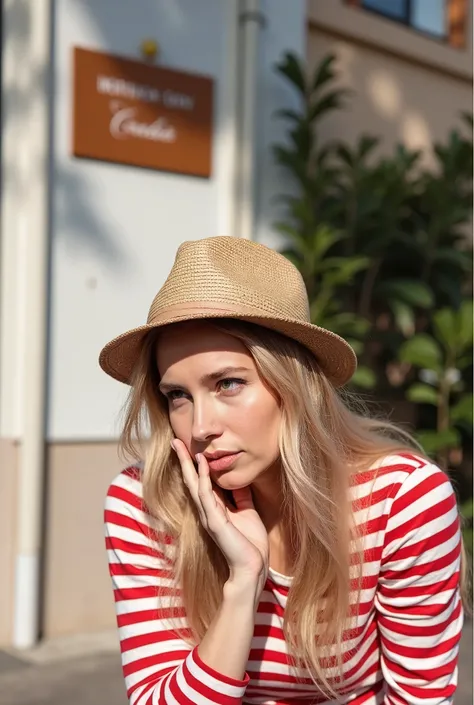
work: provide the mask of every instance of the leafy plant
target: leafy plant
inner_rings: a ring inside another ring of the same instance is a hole
[[[302,111],[281,111],[277,114],[289,122],[288,145],[275,145],[274,154],[277,162],[291,172],[299,187],[300,194],[296,197],[286,197],[289,220],[275,225],[288,242],[283,252],[299,269],[307,287],[310,303],[311,320],[347,338],[357,352],[363,352],[362,342],[370,327],[369,321],[346,308],[343,292],[350,288],[355,277],[370,266],[370,259],[364,255],[354,254],[347,256],[343,253],[351,234],[343,227],[342,208],[337,192],[338,170],[334,165],[332,148],[320,146],[314,127],[315,123],[332,110],[342,107],[349,94],[346,90],[329,87],[335,77],[334,57],[330,56],[323,60],[310,80],[306,79],[302,67],[292,54],[286,54],[277,70],[290,80],[301,98]],[[362,368],[358,370],[356,379],[364,386],[373,386],[375,379],[372,370]]]
[[[469,556],[472,565],[473,551],[473,501],[471,497],[463,503],[460,508],[460,512],[462,519],[463,526],[462,529],[465,548]]]
[[[461,441],[460,429],[472,434],[473,416],[473,394],[463,394],[465,387],[462,376],[463,371],[472,366],[473,326],[473,301],[464,301],[458,311],[448,308],[441,309],[432,316],[432,334],[420,333],[402,345],[399,356],[400,360],[416,367],[418,372],[418,380],[407,389],[407,398],[416,403],[430,404],[436,408],[436,429],[418,431],[418,437],[424,448],[429,452],[436,453],[447,466],[447,451],[459,447]]]
[[[345,109],[352,94],[337,83],[336,58],[328,55],[309,77],[295,54],[285,54],[276,70],[289,81],[299,96],[300,109],[278,113],[289,124],[287,143],[274,147],[275,160],[292,176],[297,186],[297,195],[283,197],[288,209],[284,221],[275,225],[285,239],[284,254],[299,267],[308,290],[312,321],[331,329],[349,339],[359,357],[359,370],[354,385],[372,390],[380,398],[405,394],[421,413],[430,408],[434,412],[424,420],[419,436],[428,450],[447,462],[469,433],[472,416],[472,360],[471,245],[467,235],[472,213],[472,116],[463,115],[462,128],[453,130],[444,144],[434,144],[435,168],[424,167],[420,152],[398,145],[390,156],[379,156],[379,139],[363,133],[353,146],[342,141],[322,141],[318,131],[319,123],[334,111]]]

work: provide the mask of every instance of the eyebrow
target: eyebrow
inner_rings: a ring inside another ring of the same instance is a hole
[[[250,372],[249,368],[245,367],[238,367],[228,366],[215,372],[202,376],[199,381],[201,384],[205,384],[211,381],[215,381],[224,377],[241,372]],[[160,382],[159,387],[161,392],[164,393],[171,390],[178,389],[184,389],[183,385],[175,384],[171,382],[164,383]]]

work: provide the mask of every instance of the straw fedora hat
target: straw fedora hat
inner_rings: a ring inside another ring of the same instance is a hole
[[[115,338],[102,349],[99,360],[100,365],[105,372],[119,381],[130,384],[135,364],[139,356],[142,343],[148,332],[175,322],[198,319],[229,318],[248,321],[279,332],[303,344],[315,355],[324,374],[336,386],[341,386],[350,379],[356,368],[356,356],[349,344],[339,336],[310,322],[307,292],[302,278],[296,267],[282,255],[264,245],[236,237],[220,236],[182,243],[177,252],[174,264],[168,277],[151,304],[146,324],[131,330]]]

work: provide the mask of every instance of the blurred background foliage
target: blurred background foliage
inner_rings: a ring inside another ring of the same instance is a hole
[[[460,496],[468,548],[472,549],[472,437],[473,415],[472,377],[473,363],[472,237],[473,117],[464,113],[444,144],[434,144],[435,167],[427,167],[421,153],[398,144],[389,156],[380,156],[377,136],[361,134],[356,144],[319,139],[318,123],[333,112],[349,108],[352,95],[338,83],[334,56],[328,55],[309,77],[298,57],[288,52],[276,68],[300,95],[300,109],[280,111],[277,116],[288,123],[287,142],[274,146],[275,161],[292,175],[296,186],[294,195],[283,195],[287,215],[276,226],[287,246],[281,251],[300,269],[309,293],[312,321],[341,335],[352,344],[359,358],[359,368],[353,380],[354,387],[377,400],[404,410],[403,419],[413,423],[415,434],[427,453],[450,472]]]

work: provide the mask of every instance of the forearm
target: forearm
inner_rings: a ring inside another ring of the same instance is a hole
[[[244,677],[254,630],[255,614],[260,591],[255,582],[229,582],[224,586],[223,601],[206,634],[198,647],[199,656],[206,665],[225,676],[239,680]]]

